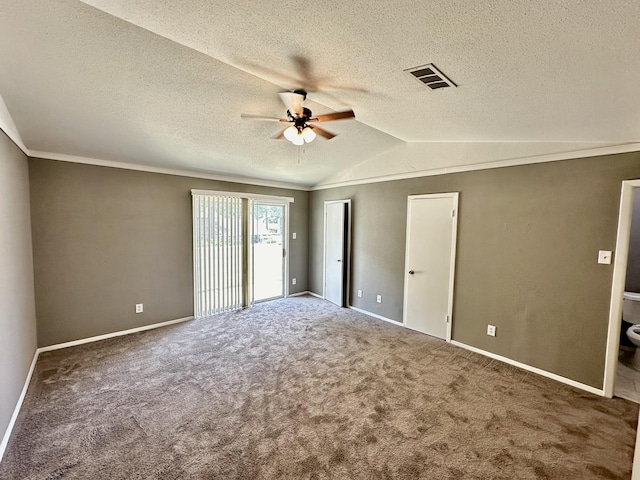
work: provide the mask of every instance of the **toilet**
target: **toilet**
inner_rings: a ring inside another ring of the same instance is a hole
[[[636,347],[640,347],[640,293],[632,292],[624,292],[623,301],[623,320],[632,324],[626,331],[626,335],[628,338]],[[633,356],[632,363],[634,369],[640,371],[640,349],[636,348],[635,352]]]

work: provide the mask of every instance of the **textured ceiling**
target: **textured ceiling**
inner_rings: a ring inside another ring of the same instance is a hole
[[[534,0],[369,2],[364,0],[311,2],[194,0],[177,2],[150,0],[3,0],[0,12],[0,93],[26,146],[33,150],[154,166],[227,174],[313,185],[358,165],[358,171],[366,172],[368,162],[408,142],[545,143],[545,153],[553,142],[592,143],[619,143],[640,141],[640,2],[620,1],[594,2]],[[302,86],[312,89],[307,106],[316,114],[353,107],[359,120],[334,122],[322,125],[339,136],[329,142],[320,138],[303,149],[268,138],[279,132],[280,124],[240,121],[240,112],[281,116],[285,113],[276,92]],[[402,70],[432,62],[460,86],[432,91]]]

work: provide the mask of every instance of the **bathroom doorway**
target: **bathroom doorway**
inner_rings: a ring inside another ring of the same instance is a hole
[[[629,341],[626,332],[630,325],[640,323],[640,319],[636,320],[633,311],[636,306],[640,312],[640,305],[632,305],[635,299],[631,292],[640,293],[640,180],[623,181],[619,213],[611,295],[604,382],[604,396],[609,397],[616,396],[640,403],[640,361],[636,361],[634,367],[634,358],[637,350],[634,344]],[[637,358],[640,360],[640,351]]]

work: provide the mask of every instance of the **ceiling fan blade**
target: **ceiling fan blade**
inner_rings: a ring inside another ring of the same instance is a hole
[[[330,77],[326,76],[320,76],[314,72],[312,61],[308,58],[298,55],[293,55],[291,59],[297,71],[298,76],[302,79],[296,83],[301,86],[308,92],[313,92],[320,93],[324,95],[328,95],[328,91],[350,91],[364,93],[369,93],[369,91],[362,88],[336,84],[332,82]]]
[[[296,68],[298,74],[302,80],[300,83],[306,91],[314,91],[318,90],[318,82],[313,72],[311,61],[307,58],[297,55],[291,56],[291,58]]]
[[[287,129],[283,130],[277,135],[272,137],[272,139],[284,139],[284,133],[286,130]]]
[[[321,128],[314,125],[309,125],[309,129],[310,128],[317,134],[329,140],[337,136]]]
[[[283,119],[275,117],[261,116],[262,115],[244,114],[244,113],[240,115],[242,119],[259,120],[272,121],[285,122],[289,122],[289,120],[287,119]]]
[[[282,101],[292,115],[299,117],[303,116],[303,108],[302,104],[305,98],[302,94],[291,92],[280,92],[279,95]]]
[[[322,122],[335,120],[351,118],[355,118],[355,115],[352,109],[347,111],[337,112],[329,114],[315,116],[309,119],[309,121],[318,122]]]

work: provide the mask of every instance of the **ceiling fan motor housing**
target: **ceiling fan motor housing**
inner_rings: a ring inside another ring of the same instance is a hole
[[[297,89],[293,90],[293,93],[303,96],[303,101],[306,100],[307,94],[308,93],[304,90],[302,89]]]
[[[304,126],[309,118],[311,118],[312,113],[311,110],[305,107],[303,110],[303,114],[299,117],[297,117],[290,112],[290,110],[287,110],[287,117],[289,121],[293,122],[295,126],[299,128]]]

